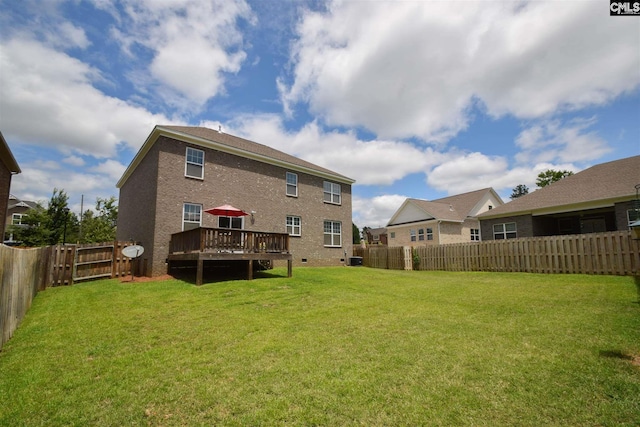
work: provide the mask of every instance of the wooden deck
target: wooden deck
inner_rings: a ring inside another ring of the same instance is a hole
[[[201,227],[171,235],[168,259],[169,269],[171,269],[171,263],[178,261],[194,261],[197,267],[196,274],[196,285],[201,285],[203,281],[204,262],[209,261],[247,261],[248,280],[253,279],[253,261],[265,261],[286,260],[288,267],[288,277],[292,277],[292,255],[289,250],[289,235],[285,233],[272,233],[232,229],[210,228]]]

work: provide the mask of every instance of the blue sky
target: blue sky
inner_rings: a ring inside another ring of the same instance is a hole
[[[595,164],[640,154],[640,17],[610,17],[606,1],[319,1],[47,0],[0,1],[0,127],[23,172],[13,178],[11,193],[22,199],[48,201],[55,186],[66,191],[77,214],[83,194],[86,208],[94,205],[97,197],[119,196],[115,184],[155,124],[177,124],[207,126],[269,145],[353,178],[353,221],[359,226],[384,226],[406,197],[433,199],[492,186],[507,202],[514,186],[524,183],[533,191],[537,173],[550,168],[578,171]]]

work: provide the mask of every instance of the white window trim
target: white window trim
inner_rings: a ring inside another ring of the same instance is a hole
[[[509,222],[511,223],[507,223],[493,224],[492,228],[494,241],[495,240],[505,240],[510,239],[517,238],[517,226],[515,222]],[[512,224],[514,225],[515,231],[508,231],[506,230],[506,226],[511,224]],[[495,229],[496,226],[501,226],[502,230],[503,231],[496,232]],[[495,235],[501,235],[505,236],[501,239],[497,239]],[[516,235],[513,237],[508,237],[507,234],[511,234],[513,233]]]
[[[12,214],[11,225],[22,225],[22,219],[26,217],[28,215],[24,214],[18,213],[14,213]]]
[[[291,215],[287,215],[286,217],[285,230],[287,230],[290,226],[292,231],[292,232],[288,234],[291,236],[301,236],[302,232],[301,227],[301,217],[299,216]],[[298,219],[298,225],[295,225],[295,221],[293,220]],[[289,224],[289,219],[291,218],[292,220],[292,224]],[[295,233],[296,228],[298,231],[298,233]]]
[[[323,199],[324,203],[339,205],[341,205],[341,185],[330,181],[323,181]],[[326,184],[330,185],[329,192],[325,188]],[[334,196],[338,196],[338,202],[334,201]],[[326,200],[327,193],[330,197],[330,200]]]
[[[637,220],[632,219],[631,216],[632,212],[634,212],[637,210],[632,208],[633,209],[628,209],[627,212],[628,227],[630,228],[632,223],[636,221]]]
[[[185,223],[196,224],[198,224],[198,227],[201,227],[202,223],[202,206],[201,204],[189,203],[183,203],[182,218],[182,231],[185,231]],[[185,218],[185,214],[186,208],[187,205],[191,206],[195,206],[199,207],[200,210],[199,221],[190,221],[192,220],[187,221]]]
[[[185,156],[185,177],[187,177],[197,179],[204,179],[204,173],[205,155],[204,151],[191,147],[186,147]],[[191,150],[202,153],[202,164],[192,162],[188,160],[189,155],[188,157],[189,150]],[[197,176],[191,175],[188,174],[188,165],[190,164],[200,166],[202,171],[201,176]]]
[[[433,228],[426,228],[426,238],[428,241],[432,241],[433,239]]]
[[[480,241],[480,229],[478,228],[471,228],[470,231],[471,241]],[[476,233],[473,232],[475,231]]]
[[[409,230],[410,234],[410,241],[415,242],[417,239],[416,234],[416,230],[412,229]]]
[[[286,187],[285,194],[290,197],[298,197],[298,175],[294,173],[290,172],[286,172],[285,180],[286,182],[285,183]],[[295,194],[290,194],[289,191],[289,187],[290,185],[295,187]],[[295,184],[290,184],[289,181],[289,176],[294,176],[295,178]]]
[[[338,247],[342,247],[342,224],[340,221],[328,220],[324,220],[323,225],[323,240],[324,242],[324,237],[328,234],[332,235],[331,242],[333,242],[333,236],[337,235],[333,231],[333,225],[337,223],[338,224],[340,224],[340,231],[339,235],[340,241],[339,245],[332,245],[334,244],[328,245],[324,244],[324,247],[332,247],[336,248]],[[331,228],[332,232],[328,233],[324,230],[324,227],[327,222],[331,223]]]
[[[418,241],[424,241],[425,239],[425,229],[421,228],[422,229],[418,229]]]

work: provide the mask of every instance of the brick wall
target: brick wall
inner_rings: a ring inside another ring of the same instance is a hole
[[[342,205],[323,203],[323,178],[218,151],[197,146],[192,147],[205,152],[204,180],[185,177],[185,162],[186,144],[161,135],[152,148],[157,152],[158,173],[156,181],[157,189],[152,188],[153,182],[123,191],[130,182],[136,180],[153,181],[153,173],[145,163],[154,161],[155,157],[149,153],[137,169],[144,169],[137,177],[131,176],[121,191],[121,204],[130,210],[140,205],[138,194],[156,193],[155,213],[149,212],[155,218],[148,220],[146,226],[155,225],[151,242],[153,249],[150,259],[153,275],[164,274],[166,270],[165,260],[167,256],[171,234],[182,231],[182,216],[184,203],[202,204],[203,210],[225,204],[230,204],[247,212],[255,211],[253,216],[244,217],[244,230],[286,233],[286,215],[292,215],[301,217],[302,237],[292,236],[290,240],[294,265],[325,266],[342,264],[352,254],[352,216],[351,185],[341,183]],[[340,221],[342,225],[342,248],[324,248],[324,220]],[[286,196],[286,171],[298,174],[298,197]],[[203,212],[202,227],[218,227],[217,217]],[[129,225],[126,231],[143,230]],[[142,220],[138,216],[137,225],[141,225]],[[126,217],[136,216],[129,212]]]
[[[10,192],[10,188],[12,175],[10,170],[5,166],[3,162],[0,162],[0,213],[2,216],[3,220],[0,226],[1,236],[4,241],[4,233],[6,228],[8,200]]]

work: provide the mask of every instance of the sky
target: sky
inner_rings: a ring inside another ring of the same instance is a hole
[[[640,154],[640,16],[610,16],[606,0],[537,1],[197,0],[0,0],[0,128],[23,172],[12,179],[11,193],[23,200],[49,201],[55,187],[68,193],[70,206],[79,216],[82,197],[85,209],[95,206],[97,198],[118,197],[116,183],[155,125],[203,125],[264,144],[353,178],[353,222],[359,227],[383,227],[407,197],[430,200],[492,186],[506,203],[514,187],[522,183],[534,191],[537,174],[548,169],[579,171],[595,164]]]

